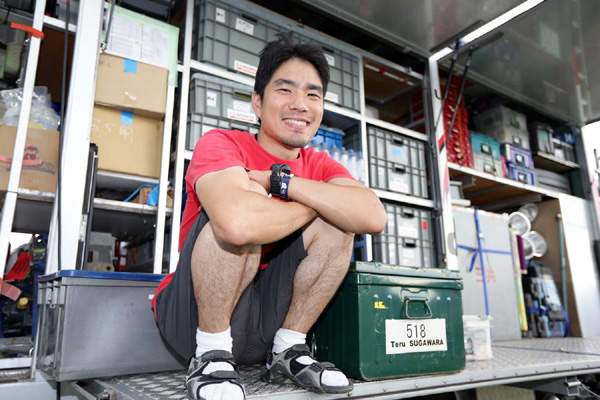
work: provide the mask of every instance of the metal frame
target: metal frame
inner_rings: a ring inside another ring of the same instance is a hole
[[[58,203],[54,204],[49,236],[48,259],[46,273],[55,272],[61,269],[74,269],[77,257],[77,245],[81,234],[83,201],[89,149],[98,59],[99,54],[103,9],[103,0],[87,0],[81,1],[77,24],[78,30],[75,40],[69,96],[63,128],[64,142],[62,153],[62,189],[69,196],[62,196],[61,246],[62,260],[58,260]]]
[[[22,102],[16,135],[11,167],[6,196],[0,219],[0,284],[4,276],[10,236],[12,229],[17,199],[22,167],[22,162],[24,153],[34,87],[36,76],[41,41],[42,39],[30,35],[29,48],[25,73]],[[40,32],[43,27],[44,15],[46,0],[38,0],[36,3],[32,27]]]

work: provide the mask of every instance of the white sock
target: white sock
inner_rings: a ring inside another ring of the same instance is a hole
[[[197,346],[196,349],[196,357],[199,357],[206,352],[213,350],[224,350],[232,353],[232,340],[230,326],[226,331],[217,333],[210,333],[201,331],[197,328],[196,339]],[[244,399],[243,392],[240,387],[228,382],[223,383],[207,385],[202,388],[199,393],[202,398],[209,400],[240,400]],[[207,375],[215,371],[234,371],[233,366],[225,362],[210,362],[203,371],[203,375]]]
[[[305,344],[306,340],[306,334],[291,330],[282,328],[280,328],[276,333],[273,345],[273,352],[277,354],[288,349],[297,344]],[[349,383],[346,377],[343,373],[336,371],[324,371],[322,375],[322,384],[329,386],[347,386]],[[305,365],[309,365],[317,361],[308,356],[302,356],[297,359],[297,362]]]
[[[198,357],[206,352],[213,350],[224,350],[232,353],[232,339],[230,326],[224,332],[212,333],[204,332],[197,328],[196,337],[196,351],[195,356]]]

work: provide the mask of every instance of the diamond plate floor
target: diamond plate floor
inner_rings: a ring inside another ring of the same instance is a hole
[[[403,394],[413,393],[418,390],[434,389],[438,392],[460,390],[462,386],[489,386],[500,380],[529,380],[538,379],[557,374],[569,375],[587,369],[600,371],[600,354],[597,350],[600,345],[600,339],[589,339],[569,338],[567,339],[532,339],[498,342],[493,345],[493,359],[489,361],[468,362],[464,370],[459,373],[414,377],[374,382],[366,382],[354,380],[355,388],[351,395],[333,396],[340,398],[387,396],[392,393]],[[165,373],[124,376],[100,380],[102,384],[124,394],[124,399],[145,400],[188,399],[184,385],[185,371]],[[292,400],[306,398],[307,392],[293,385],[273,385],[260,381],[260,364],[252,367],[241,367],[240,372],[249,398],[277,397]],[[316,396],[323,399],[327,396]]]

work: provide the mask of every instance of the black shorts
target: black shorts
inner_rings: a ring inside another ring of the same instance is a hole
[[[233,354],[238,364],[244,365],[257,363],[265,360],[267,351],[271,347],[276,332],[283,324],[291,303],[294,277],[297,267],[307,254],[304,247],[301,229],[280,241],[271,260],[265,270],[259,270],[254,280],[243,293],[233,313],[230,325],[233,339]],[[188,233],[183,245],[178,266],[170,283],[156,296],[156,313],[159,330],[168,344],[181,356],[186,360],[195,355],[196,345],[196,330],[198,326],[198,312],[194,294],[191,273],[191,256],[196,241],[201,231],[209,219],[203,210]]]

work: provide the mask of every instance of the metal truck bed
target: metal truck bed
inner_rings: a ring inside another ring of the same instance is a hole
[[[319,395],[299,389],[293,385],[273,385],[264,383],[259,380],[260,366],[241,368],[248,399],[271,399],[286,400],[340,398],[356,399],[365,397],[381,399],[405,398],[489,386],[508,384],[600,372],[600,338],[565,338],[563,339],[529,339],[493,342],[493,359],[488,361],[467,362],[466,368],[461,373],[413,377],[372,382],[353,380],[355,388],[350,394],[329,396]],[[117,394],[116,399],[123,400],[146,400],[187,399],[184,383],[185,371],[125,376],[70,383],[79,394],[97,396],[103,392]]]

